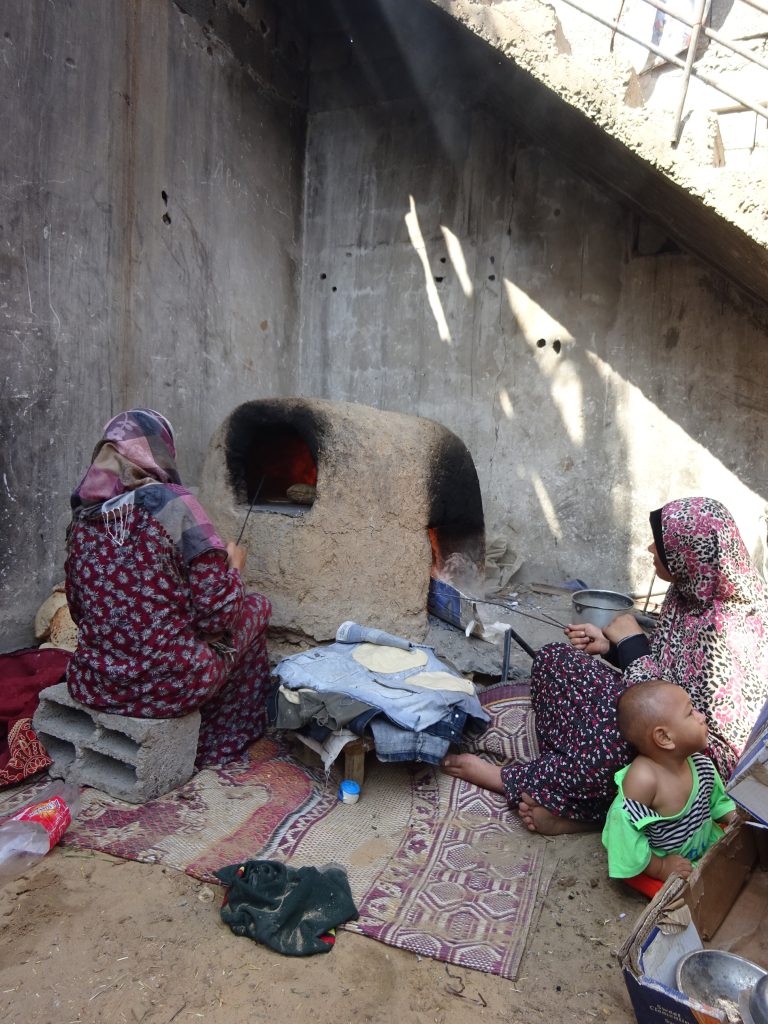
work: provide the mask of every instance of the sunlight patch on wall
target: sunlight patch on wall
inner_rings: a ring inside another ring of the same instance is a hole
[[[530,474],[530,478],[537,496],[542,512],[552,535],[559,543],[563,538],[563,534],[561,526],[553,504],[550,498],[546,488],[538,473],[533,469]]]
[[[584,416],[584,398],[582,381],[577,368],[570,362],[565,362],[553,354],[550,348],[541,348],[538,343],[543,339],[547,343],[558,340],[574,341],[569,331],[520,288],[505,277],[504,283],[510,307],[527,342],[539,356],[539,371],[550,380],[550,395],[561,416],[562,423],[572,443],[580,448],[585,442]]]
[[[446,227],[441,225],[441,230],[443,234],[446,244],[448,256],[456,273],[465,297],[470,298],[473,294],[473,286],[468,273],[466,261],[460,241],[457,236]]]
[[[499,399],[502,410],[504,414],[508,419],[512,419],[514,415],[513,405],[507,389],[503,386],[499,391]]]
[[[610,432],[615,432],[616,444],[620,449],[618,472],[626,484],[621,490],[633,496],[637,524],[633,531],[638,540],[630,555],[630,570],[639,587],[647,571],[647,512],[677,498],[699,494],[718,498],[729,508],[753,557],[762,558],[766,526],[760,517],[765,506],[763,497],[743,482],[738,457],[729,460],[728,454],[716,455],[722,440],[717,422],[713,424],[711,438],[705,431],[696,439],[647,397],[640,388],[616,373],[612,366],[593,352],[585,352],[586,359],[596,377],[603,381],[604,391],[602,405],[593,408],[593,415],[599,416],[601,422],[593,424],[592,430],[605,437],[604,444],[610,444]]]
[[[409,199],[410,210],[404,217],[410,240],[420,260],[424,273],[427,296],[430,308],[436,323],[440,339],[450,345],[451,337],[447,322],[432,274],[424,240],[418,218],[414,197],[410,194]]]
[[[535,344],[541,338],[549,340],[556,338],[562,341],[573,341],[573,337],[567,329],[524,291],[508,279],[504,277],[504,283],[510,308],[516,319],[520,329],[526,339],[531,344]]]

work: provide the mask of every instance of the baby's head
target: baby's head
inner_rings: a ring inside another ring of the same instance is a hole
[[[693,708],[688,694],[682,687],[664,680],[650,680],[631,686],[622,693],[617,705],[617,720],[619,729],[625,739],[641,753],[653,759],[665,751],[687,757],[691,754],[705,749],[708,741],[708,732],[705,715]]]

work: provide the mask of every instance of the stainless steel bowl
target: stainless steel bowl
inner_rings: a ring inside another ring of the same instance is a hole
[[[676,980],[678,989],[690,998],[716,1009],[729,1013],[738,1008],[741,994],[754,988],[758,981],[768,973],[758,965],[737,955],[715,949],[703,949],[688,953],[681,958],[676,967]]]
[[[634,607],[634,601],[629,595],[606,590],[587,589],[578,591],[573,594],[572,599],[576,623],[588,622],[602,629],[610,623],[617,615],[628,611]]]
[[[754,1024],[768,1024],[768,974],[765,974],[756,984],[749,997],[749,1010]]]

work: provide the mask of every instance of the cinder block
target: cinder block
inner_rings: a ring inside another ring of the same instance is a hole
[[[130,803],[141,803],[170,791],[187,781],[193,774],[200,722],[199,712],[172,719],[150,719],[122,716],[90,709],[72,698],[64,682],[41,691],[32,725],[53,761],[49,771],[51,775],[77,784],[90,786]]]

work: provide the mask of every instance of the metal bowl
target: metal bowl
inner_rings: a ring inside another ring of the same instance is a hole
[[[765,974],[756,984],[750,995],[749,1002],[749,1010],[754,1024],[768,1024],[768,974]]]
[[[715,949],[702,949],[688,953],[681,958],[676,967],[676,980],[678,989],[690,998],[716,1009],[729,1011],[738,1006],[741,993],[753,989],[757,982],[768,973],[758,965],[737,955]]]
[[[610,623],[620,613],[627,612],[634,607],[634,600],[628,595],[612,591],[587,589],[578,591],[573,594],[572,599],[576,623],[588,622],[602,629]]]

